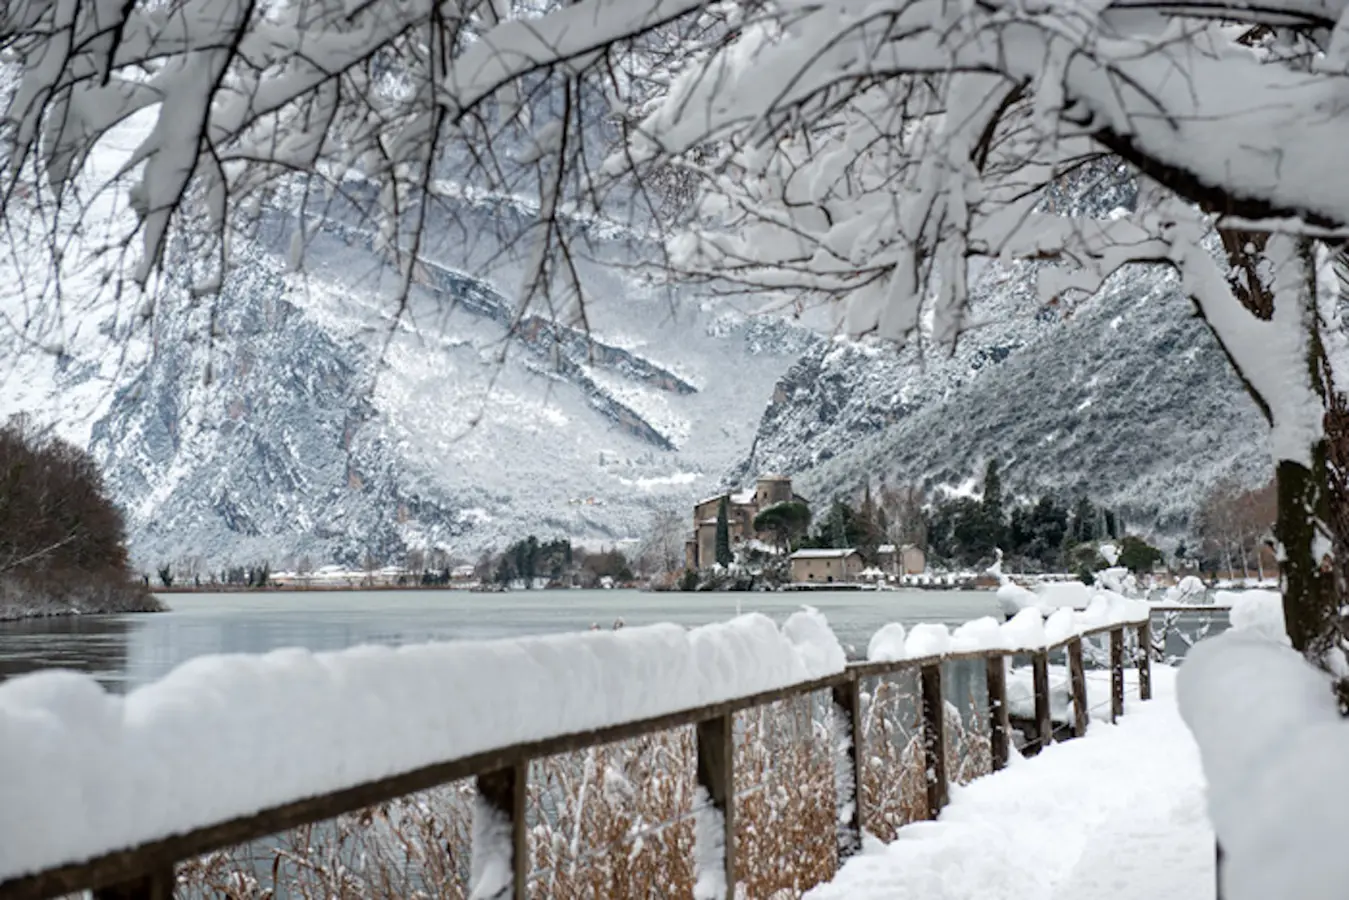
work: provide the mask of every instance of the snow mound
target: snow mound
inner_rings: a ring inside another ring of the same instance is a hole
[[[964,623],[951,633],[943,624],[927,623],[915,625],[908,632],[898,623],[887,624],[876,632],[869,643],[867,657],[869,661],[879,662],[921,658],[945,654],[994,650],[1035,650],[1059,643],[1090,630],[1115,625],[1137,624],[1149,618],[1149,606],[1146,602],[1099,590],[1084,610],[1060,609],[1053,611],[1047,620],[1037,608],[1029,607],[1020,610],[1009,620],[1000,624],[990,616]]]
[[[675,624],[501,641],[358,647],[330,654],[288,649],[262,655],[209,656],[192,659],[159,681],[122,696],[107,694],[90,676],[62,671],[38,672],[0,685],[0,880],[83,859],[292,801],[496,748],[673,712],[815,679],[843,670],[845,654],[820,612],[796,612],[781,629],[758,613],[689,630]]]
[[[950,647],[953,652],[963,652],[990,649],[1002,649],[1006,647],[1006,637],[1001,625],[992,617],[984,617],[964,623],[956,628],[951,636]]]
[[[1208,813],[1225,854],[1222,879],[1224,894],[1230,900],[1282,897],[1322,900],[1341,897],[1349,877],[1349,856],[1343,852],[1342,839],[1349,825],[1349,724],[1340,717],[1328,678],[1284,643],[1270,638],[1268,620],[1254,615],[1240,626],[1234,609],[1234,629],[1194,646],[1179,673],[1177,688],[1181,713],[1199,745],[1208,787]]]
[[[1006,581],[997,589],[996,598],[1000,609],[1007,618],[1014,616],[1023,609],[1038,607],[1039,599],[1035,593],[1011,581]]]
[[[1165,602],[1169,604],[1203,604],[1207,589],[1202,580],[1192,575],[1186,575],[1176,585],[1168,589],[1165,595]],[[1217,602],[1221,603],[1226,601],[1218,600]]]
[[[939,623],[921,623],[912,626],[905,644],[906,658],[918,658],[943,654],[950,650],[950,635],[946,626]]]
[[[1087,606],[1097,589],[1088,586],[1079,581],[1059,582],[1039,582],[1029,589],[1006,580],[998,590],[996,595],[1000,608],[1005,616],[1012,617],[1022,609],[1037,609],[1046,617],[1059,608],[1082,609]]]
[[[1272,641],[1289,644],[1284,616],[1281,595],[1278,591],[1248,590],[1239,592],[1218,591],[1215,595],[1215,600],[1218,604],[1231,606],[1230,619],[1232,629],[1256,632]]]
[[[867,657],[868,661],[885,662],[902,660],[906,658],[905,651],[906,631],[903,625],[899,623],[887,623],[873,634],[868,644]]]

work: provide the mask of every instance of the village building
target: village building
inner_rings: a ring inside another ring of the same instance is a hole
[[[922,549],[912,544],[908,544],[898,547],[892,544],[885,544],[878,547],[876,553],[876,566],[888,575],[916,575],[924,573],[926,569],[925,555]]]
[[[750,540],[757,540],[769,545],[774,539],[774,535],[755,532],[753,523],[756,517],[763,510],[778,503],[795,501],[805,503],[805,499],[793,492],[791,478],[782,475],[766,474],[758,479],[753,489],[719,494],[699,501],[693,508],[693,535],[686,543],[686,567],[696,570],[709,567],[716,563],[716,526],[719,507],[724,497],[728,502],[728,530],[732,547]]]
[[[845,583],[857,580],[864,568],[862,557],[855,549],[846,548],[842,549],[808,549],[798,550],[790,556],[791,576],[793,583]]]

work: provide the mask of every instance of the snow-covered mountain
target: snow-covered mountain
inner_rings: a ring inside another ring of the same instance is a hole
[[[1087,490],[1140,525],[1179,530],[1205,487],[1228,470],[1254,481],[1265,473],[1261,422],[1213,341],[1161,271],[1137,270],[1117,277],[1102,295],[1070,310],[1045,308],[1033,294],[1030,268],[987,267],[976,281],[975,326],[951,357],[818,338],[799,327],[660,291],[630,265],[647,252],[641,236],[592,219],[572,222],[587,252],[575,261],[589,300],[584,328],[559,325],[516,304],[528,251],[509,242],[533,211],[515,198],[473,196],[447,183],[431,212],[411,294],[400,307],[395,269],[376,251],[357,185],[348,185],[355,200],[304,213],[305,274],[287,264],[300,218],[294,198],[278,198],[262,215],[258,234],[231,247],[236,267],[217,298],[198,299],[187,289],[191,252],[149,303],[111,291],[93,254],[127,216],[110,199],[82,219],[57,303],[26,241],[46,234],[37,212],[0,264],[0,413],[25,412],[93,452],[127,515],[135,560],[144,567],[192,556],[210,563],[388,560],[410,547],[438,545],[467,556],[530,533],[601,542],[640,535],[656,507],[683,508],[698,495],[771,469],[793,474],[808,497],[852,492],[866,479],[960,484],[996,455],[1013,490]],[[1091,188],[1098,213],[1129,199],[1122,183]]]
[[[631,235],[589,234],[590,258],[578,262],[589,300],[585,331],[518,314],[512,299],[524,278],[519,259],[494,239],[529,210],[499,199],[444,205],[405,308],[395,302],[396,272],[373,249],[369,230],[349,208],[307,221],[305,273],[294,275],[285,264],[296,216],[268,215],[256,240],[235,244],[235,270],[218,297],[205,302],[177,284],[160,291],[152,316],[143,319],[88,277],[67,282],[73,313],[43,329],[21,329],[24,292],[5,293],[7,367],[0,413],[27,412],[92,450],[128,519],[134,559],[143,566],[195,556],[213,565],[269,559],[277,567],[306,554],[316,562],[395,558],[408,546],[443,546],[466,556],[532,533],[605,543],[642,534],[657,506],[681,508],[712,487],[748,444],[775,382],[815,338],[782,322],[746,319],[653,289],[631,271]]]
[[[1179,293],[1175,277],[1161,268],[1123,270],[1098,296],[1072,306],[1047,306],[1034,295],[1031,267],[1004,268],[988,266],[977,283],[974,310],[982,324],[964,338],[955,355],[923,358],[915,351],[837,342],[809,352],[779,381],[749,453],[734,469],[735,474],[771,469],[798,473],[800,489],[811,497],[853,496],[864,482],[958,487],[980,477],[988,459],[998,458],[1005,487],[1029,497],[1053,490],[1068,497],[1080,491],[1121,510],[1128,522],[1161,538],[1183,533],[1203,491],[1226,474],[1253,485],[1270,477],[1267,428],[1210,333]]]

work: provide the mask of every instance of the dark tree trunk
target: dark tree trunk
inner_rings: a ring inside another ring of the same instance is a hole
[[[1335,384],[1321,330],[1327,324],[1318,305],[1316,251],[1312,242],[1304,240],[1296,256],[1303,268],[1307,288],[1297,296],[1307,339],[1309,380],[1325,407],[1324,436],[1308,449],[1309,463],[1283,459],[1276,462],[1277,494],[1276,536],[1282,546],[1281,563],[1283,606],[1287,631],[1294,647],[1315,664],[1336,675],[1334,661],[1349,632],[1349,622],[1340,612],[1349,596],[1349,498],[1345,477],[1349,470],[1349,416],[1341,386]],[[1270,320],[1274,314],[1276,301],[1293,302],[1293,297],[1276,298],[1272,288],[1260,274],[1270,236],[1229,230],[1220,232],[1232,271],[1231,286],[1244,307],[1259,319]],[[1272,425],[1271,403],[1277,399],[1262,396],[1244,374],[1239,362],[1225,346],[1224,350],[1258,406]],[[1338,679],[1336,687],[1342,711],[1349,715],[1349,681]]]

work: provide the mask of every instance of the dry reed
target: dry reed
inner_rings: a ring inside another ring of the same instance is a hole
[[[530,831],[530,897],[550,900],[604,900],[608,898],[683,898],[693,894],[695,751],[693,728],[687,727],[533,762],[531,767],[527,819]],[[181,864],[177,896],[247,900],[466,900],[470,853],[472,781],[464,781]],[[836,763],[843,751],[840,727],[824,695],[794,698],[737,714],[734,735],[738,897],[788,900],[832,876],[837,863]],[[925,771],[912,672],[877,680],[863,699],[864,766],[862,788],[865,830],[890,841],[901,826],[927,815]],[[989,770],[989,743],[976,715],[968,728],[957,708],[946,704],[947,770],[953,783],[964,783]]]

